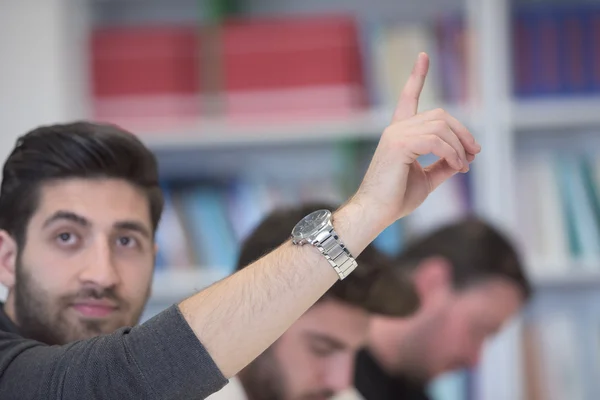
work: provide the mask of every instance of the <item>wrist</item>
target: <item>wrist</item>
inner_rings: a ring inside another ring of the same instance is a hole
[[[364,205],[357,198],[353,198],[346,203],[333,213],[333,225],[340,238],[352,254],[355,258],[390,224],[385,221],[372,209]]]

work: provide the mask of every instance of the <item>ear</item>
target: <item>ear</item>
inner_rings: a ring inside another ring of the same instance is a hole
[[[16,278],[15,271],[17,252],[17,244],[10,234],[4,230],[0,230],[0,282],[10,290],[14,287]]]
[[[425,259],[420,262],[413,274],[414,283],[419,295],[422,304],[430,303],[432,300],[445,297],[451,290],[452,278],[452,267],[449,261],[442,257],[433,256]]]

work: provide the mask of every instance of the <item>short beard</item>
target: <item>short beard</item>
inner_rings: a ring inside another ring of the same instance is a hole
[[[274,349],[278,343],[276,342],[239,373],[238,376],[244,388],[246,395],[249,400],[289,400],[289,393],[286,394],[286,383],[282,368],[274,353]],[[294,398],[294,400],[309,400],[315,398],[329,398],[334,396],[335,392],[327,390],[323,390],[318,392],[305,393]]]
[[[239,378],[243,386],[249,400],[283,400],[284,396],[284,386],[283,377],[280,371],[279,366],[273,351],[273,345],[266,350],[239,373]]]
[[[117,296],[112,289],[101,290],[97,289],[85,289],[74,295],[60,298],[53,302],[50,297],[23,266],[21,258],[19,253],[16,262],[15,274],[14,303],[15,321],[22,336],[31,339],[50,345],[60,345],[109,333],[121,327],[102,321],[80,321],[75,325],[67,319],[63,311],[67,309],[74,298],[107,298],[116,302],[122,310],[127,310],[129,305]],[[123,326],[138,323],[144,307],[134,314],[130,321],[123,321]]]

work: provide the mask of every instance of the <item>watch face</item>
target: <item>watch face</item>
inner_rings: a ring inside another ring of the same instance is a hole
[[[292,233],[293,236],[302,238],[310,236],[312,233],[316,232],[325,225],[329,218],[330,214],[329,210],[318,210],[308,215],[301,220],[295,227]]]

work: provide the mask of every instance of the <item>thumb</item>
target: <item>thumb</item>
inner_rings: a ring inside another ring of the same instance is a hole
[[[429,58],[427,54],[422,52],[418,56],[411,73],[400,95],[400,97],[393,116],[392,122],[396,122],[416,115],[418,108],[419,100],[429,68]]]
[[[425,173],[428,179],[430,186],[431,191],[435,190],[439,186],[444,182],[459,172],[459,171],[449,165],[445,159],[440,159],[434,163],[426,168],[425,169]]]

